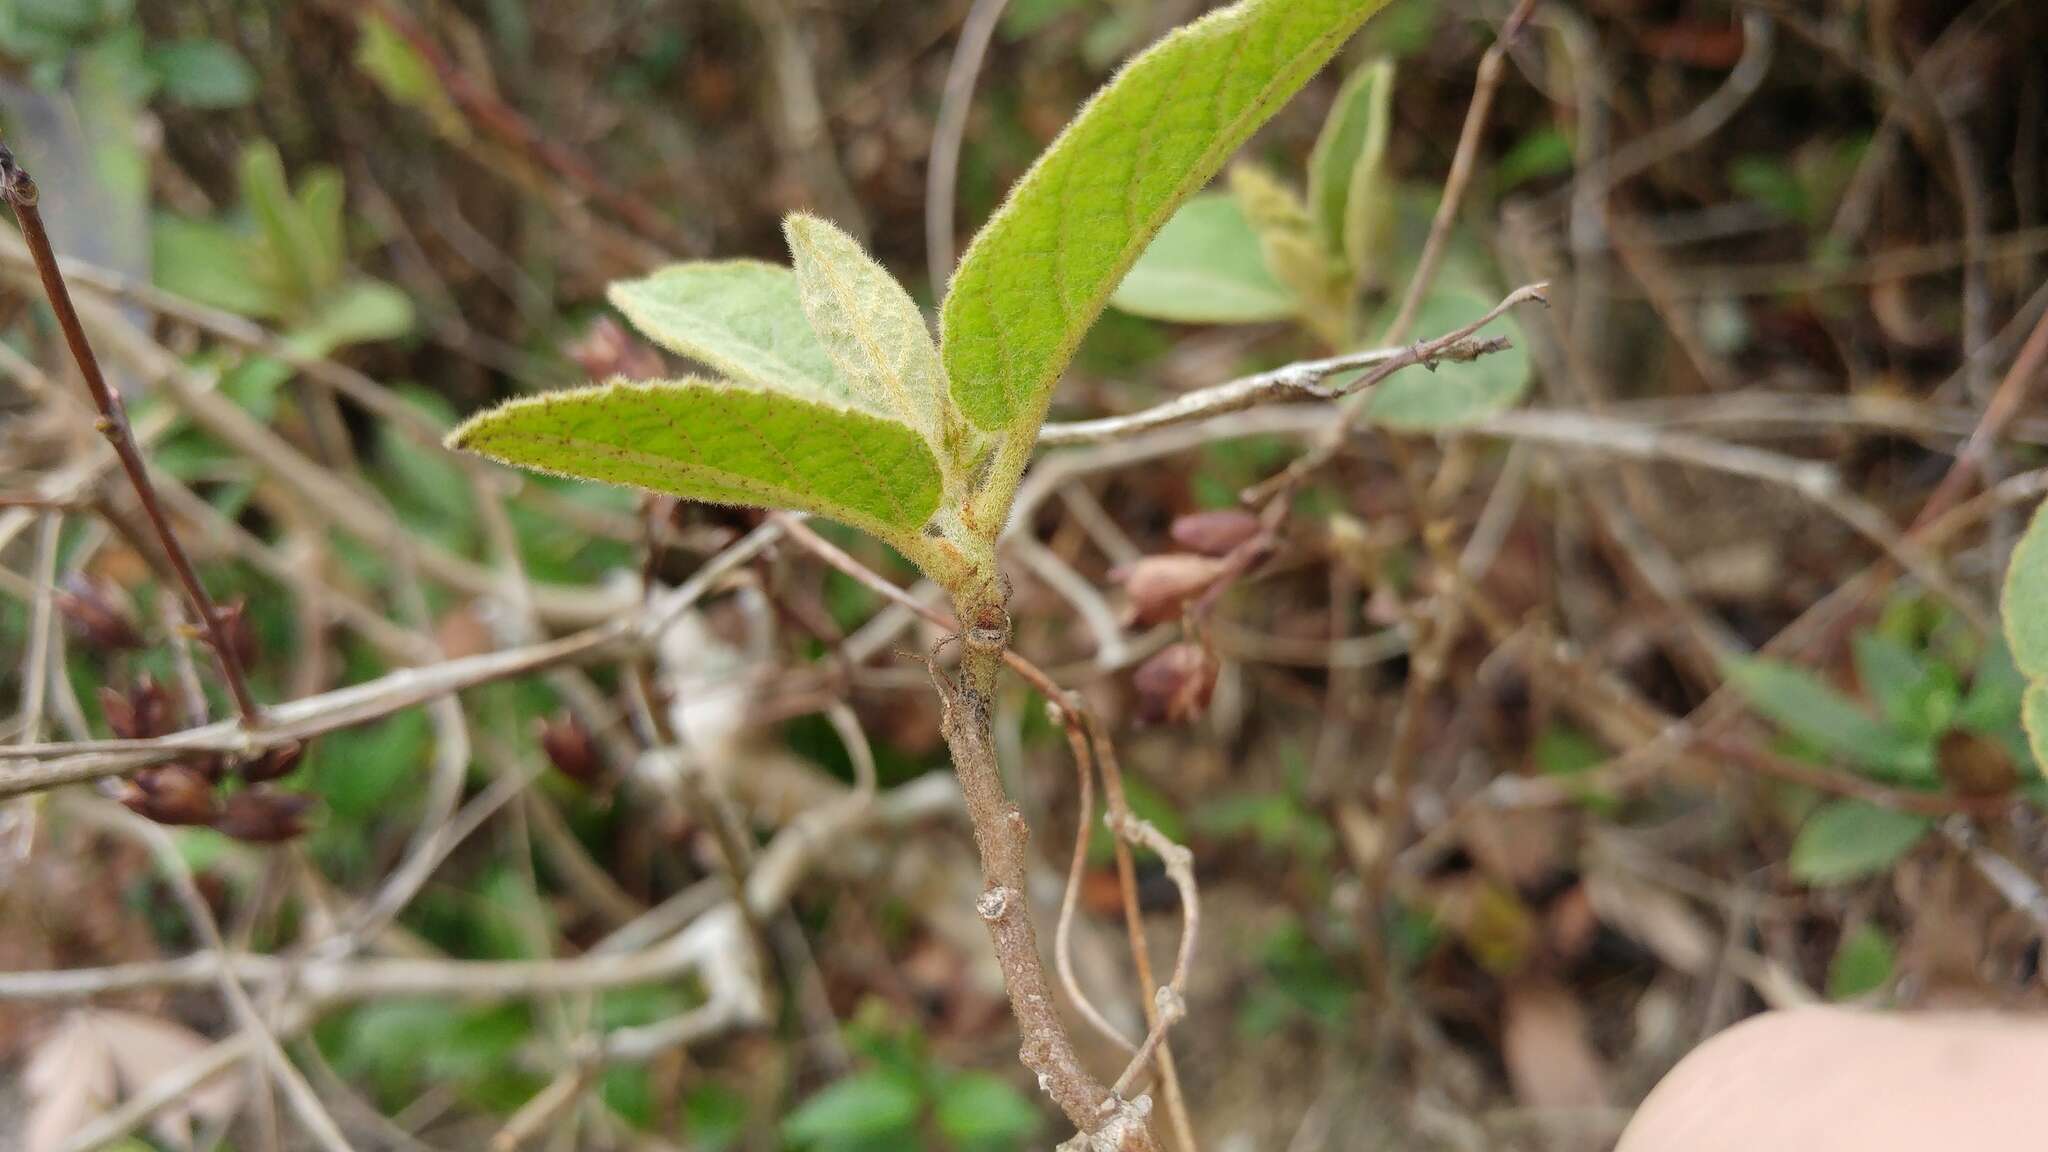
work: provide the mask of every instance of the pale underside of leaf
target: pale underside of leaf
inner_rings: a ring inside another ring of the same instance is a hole
[[[1187,25],[1142,54],[1086,106],[1014,189],[1007,203],[978,235],[960,264],[945,306],[942,345],[953,396],[970,420],[983,429],[1026,434],[1042,419],[1054,384],[1115,286],[1178,205],[1211,178],[1234,150],[1320,67],[1385,0],[1247,0]]]
[[[889,409],[864,403],[811,328],[801,304],[797,277],[790,269],[758,261],[738,260],[676,264],[643,279],[613,283],[607,296],[640,332],[669,350],[746,384],[836,405],[863,408],[876,415],[886,415]]]
[[[802,309],[823,348],[853,388],[864,407],[888,413],[918,431],[941,457],[945,456],[943,431],[948,400],[942,364],[921,311],[893,276],[870,257],[853,238],[823,219],[798,213],[784,222]]]
[[[1511,316],[1501,316],[1475,334],[1475,338],[1508,337],[1509,347],[1466,362],[1444,362],[1427,371],[1410,370],[1386,379],[1368,399],[1365,410],[1367,418],[1380,426],[1419,431],[1456,427],[1510,407],[1525,394],[1530,377],[1530,358],[1519,326]],[[1418,313],[1416,331],[1434,334],[1454,331],[1477,320],[1493,307],[1487,296],[1449,287],[1432,293]]]
[[[2028,680],[2048,679],[2048,502],[2038,509],[2013,551],[2002,590],[2001,615],[2014,664]]]
[[[1345,257],[1354,270],[1362,268],[1369,247],[1368,208],[1389,135],[1393,70],[1391,61],[1380,60],[1352,72],[1341,89],[1314,147],[1309,164],[1309,187],[1316,224],[1331,254]]]
[[[1111,305],[1131,314],[1184,323],[1240,324],[1279,320],[1294,315],[1299,305],[1295,294],[1269,269],[1261,243],[1234,197],[1220,193],[1205,193],[1191,198],[1163,227],[1111,296]]]
[[[920,438],[905,425],[854,410],[733,384],[688,380],[647,384],[619,382],[514,401],[473,418],[450,435],[451,446],[543,472],[620,484],[707,502],[804,510],[859,527],[892,542],[911,541],[937,508],[942,490],[937,462]]]

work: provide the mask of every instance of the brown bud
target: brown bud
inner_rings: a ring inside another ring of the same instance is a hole
[[[204,825],[212,822],[217,814],[217,798],[212,785],[201,772],[186,764],[171,764],[138,772],[120,801],[130,809],[157,823],[171,825]]]
[[[145,672],[133,685],[124,690],[103,684],[97,692],[108,727],[118,738],[134,740],[150,739],[164,734],[170,730],[171,702],[169,692]]]
[[[600,317],[592,323],[583,336],[565,350],[594,381],[619,377],[636,380],[658,379],[668,374],[659,354],[633,336],[610,317]]]
[[[139,649],[145,645],[145,641],[133,619],[110,588],[81,574],[75,573],[66,578],[63,588],[54,594],[53,603],[82,644],[95,651],[104,652]]]
[[[297,767],[307,747],[303,741],[294,741],[268,750],[257,756],[241,762],[238,768],[239,774],[244,781],[250,783],[262,783],[276,780],[288,775]]]
[[[589,730],[571,714],[565,711],[539,724],[538,740],[553,766],[566,777],[587,787],[598,783],[605,775],[605,764]]]
[[[1170,528],[1170,535],[1175,544],[1189,551],[1217,557],[1226,555],[1258,534],[1261,526],[1258,518],[1249,512],[1237,509],[1221,509],[1193,513],[1176,517]]]
[[[1145,557],[1112,575],[1121,579],[1128,598],[1127,625],[1143,627],[1173,618],[1187,602],[1204,592],[1226,571],[1226,565],[1218,559],[1190,554],[1176,553]]]
[[[1937,759],[1940,773],[1955,792],[1974,797],[1997,797],[2009,793],[2017,784],[2017,775],[2011,757],[1996,742],[1976,734],[1956,729],[1948,732],[1938,744]]]
[[[245,602],[239,598],[232,602],[216,606],[215,612],[220,631],[235,656],[244,666],[254,663],[258,653],[255,634],[247,619]],[[202,633],[203,639],[211,640],[211,633]]]
[[[1219,670],[1219,662],[1213,653],[1199,643],[1184,641],[1168,646],[1141,664],[1133,676],[1139,719],[1145,724],[1184,723],[1198,719],[1207,711]]]
[[[251,843],[278,843],[297,838],[306,831],[305,816],[314,804],[313,798],[303,794],[277,791],[261,787],[246,789],[228,797],[222,810],[213,822],[213,828],[228,836]]]

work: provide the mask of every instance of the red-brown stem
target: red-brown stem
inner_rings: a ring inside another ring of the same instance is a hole
[[[185,594],[186,608],[202,624],[244,724],[251,729],[262,725],[261,710],[250,691],[243,668],[205,588],[163,510],[133,436],[122,398],[107,383],[83,330],[39,213],[37,186],[4,143],[0,145],[0,191],[12,207],[51,308],[101,416],[97,426],[110,443],[130,481]]]

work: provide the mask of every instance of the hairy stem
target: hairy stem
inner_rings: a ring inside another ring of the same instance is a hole
[[[1021,1059],[1038,1077],[1040,1084],[1093,1146],[1145,1151],[1157,1147],[1143,1118],[1149,1104],[1120,1102],[1084,1067],[1061,1019],[1043,963],[1028,899],[1029,829],[1021,812],[1010,800],[1001,781],[992,732],[992,703],[1008,638],[1008,623],[999,600],[983,598],[978,602],[961,601],[963,657],[958,678],[951,683],[936,677],[944,702],[943,732],[953,759],[982,866],[983,890],[976,909],[986,923],[1022,1037]]]

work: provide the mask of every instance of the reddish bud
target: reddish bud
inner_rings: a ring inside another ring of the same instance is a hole
[[[75,573],[65,579],[63,588],[54,594],[53,603],[72,631],[87,648],[100,652],[140,649],[146,643],[136,624],[111,589],[80,574]]]
[[[254,663],[258,653],[255,634],[247,619],[244,600],[238,599],[233,602],[216,606],[215,613],[220,633],[239,662],[245,666]],[[211,642],[212,633],[202,633],[203,638]]]
[[[1220,665],[1214,654],[1201,644],[1184,641],[1168,646],[1141,664],[1133,676],[1139,719],[1145,724],[1186,723],[1198,719],[1206,712],[1215,686]]]
[[[1188,514],[1175,518],[1170,529],[1170,536],[1176,545],[1191,552],[1220,557],[1226,555],[1258,534],[1261,527],[1259,518],[1244,510],[1222,509]]]
[[[567,347],[566,352],[594,381],[620,377],[635,380],[657,379],[668,375],[661,357],[651,348],[634,337],[610,317],[600,317],[592,323],[581,338]]]
[[[157,823],[169,825],[204,825],[212,822],[217,814],[217,798],[212,785],[201,772],[186,764],[171,764],[138,772],[120,801],[130,809]]]
[[[222,810],[211,824],[215,829],[232,838],[253,843],[278,843],[298,838],[306,829],[305,817],[315,803],[310,796],[261,788],[251,788],[229,795]]]
[[[171,698],[167,690],[145,673],[131,686],[124,690],[102,685],[97,692],[108,727],[117,738],[133,740],[151,739],[170,731]]]
[[[589,730],[571,714],[563,712],[540,724],[538,734],[539,743],[553,766],[564,776],[587,787],[596,784],[605,776],[605,764]]]
[[[1188,601],[1206,591],[1228,568],[1223,562],[1211,557],[1178,553],[1145,557],[1114,574],[1122,580],[1128,599],[1126,624],[1143,627],[1173,618]]]
[[[237,769],[243,781],[254,784],[273,781],[288,775],[296,768],[303,757],[306,747],[303,741],[294,741],[271,749],[257,756],[242,762]]]

